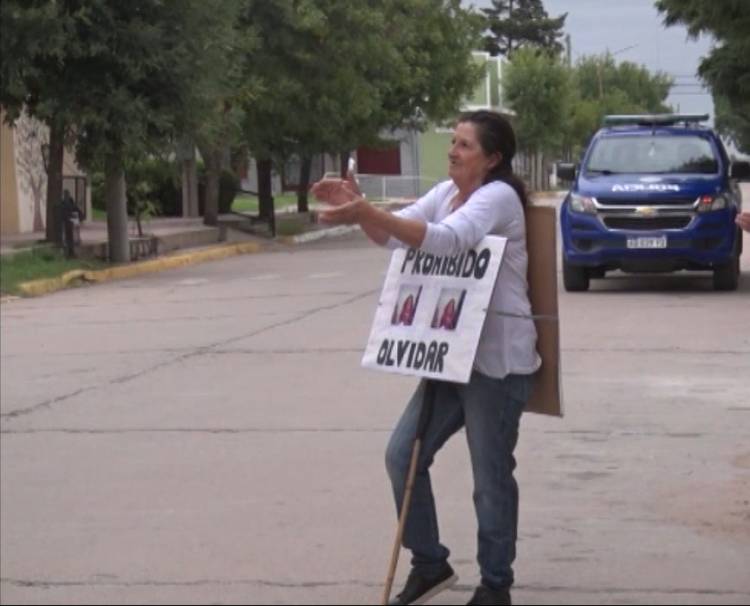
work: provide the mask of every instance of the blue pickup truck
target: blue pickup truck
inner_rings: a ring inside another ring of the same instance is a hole
[[[569,291],[588,291],[591,278],[604,278],[607,271],[618,269],[627,272],[669,272],[681,270],[712,271],[715,290],[735,290],[738,285],[742,235],[734,220],[742,205],[738,181],[750,179],[750,162],[731,162],[722,143],[715,131],[699,123],[708,119],[708,115],[661,114],[657,115],[606,116],[602,127],[591,140],[580,167],[574,164],[557,164],[558,178],[573,182],[561,208],[562,255],[564,287]]]

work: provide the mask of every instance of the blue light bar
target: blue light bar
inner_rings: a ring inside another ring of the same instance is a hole
[[[706,121],[710,118],[708,114],[646,114],[642,115],[608,115],[603,118],[603,124],[606,126],[629,125],[673,125],[677,123],[694,123]]]

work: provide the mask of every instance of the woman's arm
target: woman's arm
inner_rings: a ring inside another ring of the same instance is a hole
[[[385,245],[391,237],[395,238],[408,246],[418,248],[424,240],[427,229],[426,225],[423,221],[400,217],[382,209],[374,207],[361,197],[357,197],[352,201],[320,213],[321,222],[332,224],[359,224],[367,236],[378,245]]]
[[[334,207],[323,211],[319,214],[321,222],[336,225],[359,224],[369,239],[381,246],[386,244],[392,237],[411,247],[419,247],[423,241],[427,230],[426,222],[416,219],[400,217],[370,204],[361,193],[353,176],[350,172],[345,179],[324,179],[313,185],[311,191],[315,197]]]

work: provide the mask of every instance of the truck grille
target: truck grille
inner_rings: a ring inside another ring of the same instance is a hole
[[[602,219],[606,227],[613,229],[634,230],[651,230],[674,229],[684,229],[691,221],[691,216],[672,216],[640,217],[629,217],[607,216]]]
[[[621,198],[597,197],[597,202],[602,205],[613,206],[623,205],[628,206],[651,206],[655,205],[664,206],[692,206],[696,201],[696,197],[688,198],[683,197],[677,198],[666,198],[668,199],[659,198],[658,201],[645,199],[641,200],[636,200],[632,198]]]

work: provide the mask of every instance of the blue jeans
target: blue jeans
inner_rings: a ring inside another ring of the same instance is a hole
[[[518,486],[512,474],[516,464],[513,452],[517,442],[520,416],[530,394],[531,375],[509,375],[502,379],[492,378],[474,371],[468,384],[439,382],[436,387],[434,408],[422,442],[409,512],[403,535],[403,545],[412,551],[412,566],[426,576],[431,576],[443,568],[450,551],[440,543],[437,518],[429,471],[435,455],[449,437],[465,426],[474,480],[474,501],[478,524],[478,559],[483,584],[496,589],[510,587],[513,582],[512,562],[515,558],[518,516]],[[417,389],[392,434],[386,453],[386,466],[392,483],[397,509],[402,502],[425,386],[424,380]]]

